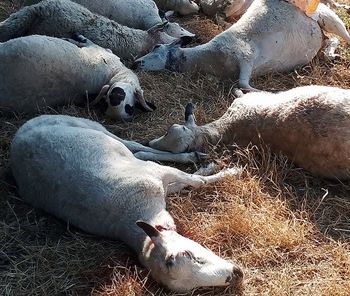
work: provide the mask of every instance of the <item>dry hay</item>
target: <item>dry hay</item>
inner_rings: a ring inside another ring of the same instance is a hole
[[[285,157],[270,152],[267,146],[262,145],[243,147],[212,147],[211,157],[224,167],[237,163],[244,167],[244,173],[238,181],[229,177],[206,188],[184,192],[169,198],[168,207],[174,217],[181,233],[208,247],[221,256],[232,260],[244,268],[245,276],[244,286],[237,290],[218,288],[203,288],[193,291],[188,295],[350,295],[350,184],[316,178],[289,163]],[[168,291],[150,279],[146,270],[140,266],[134,253],[122,243],[94,237],[84,233],[46,213],[32,208],[21,202],[8,169],[8,151],[11,140],[18,127],[31,117],[2,112],[0,116],[0,206],[0,295],[179,295]],[[42,112],[52,114],[58,113],[90,118],[101,122],[111,131],[122,137],[139,141],[143,143],[163,133],[171,123],[183,121],[184,106],[189,99],[194,103],[197,122],[202,124],[221,116],[232,100],[231,90],[235,81],[221,82],[210,76],[198,74],[164,73],[138,73],[146,98],[157,106],[157,110],[151,114],[139,114],[131,123],[116,123],[91,110],[70,106],[57,109],[49,109]],[[347,45],[341,44],[342,58],[334,62],[325,61],[318,57],[309,65],[291,72],[282,74],[276,73],[254,79],[252,85],[262,89],[278,91],[301,85],[316,84],[350,87],[349,65],[350,51]],[[193,19],[188,17],[179,19],[186,27],[200,34],[199,42],[204,42],[219,32],[221,28],[201,16]],[[0,20],[21,5],[20,1],[2,1],[0,3]],[[195,166],[180,166],[184,170],[193,171]]]

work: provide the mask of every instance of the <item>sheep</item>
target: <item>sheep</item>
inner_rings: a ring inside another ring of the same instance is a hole
[[[154,1],[157,5],[159,9],[165,10],[171,10],[182,15],[193,14],[191,13],[196,13],[199,11],[199,7],[195,1],[191,0],[154,0]]]
[[[266,74],[275,71],[287,71],[306,64],[310,62],[322,47],[323,35],[320,26],[329,32],[334,33],[343,38],[345,42],[350,43],[350,37],[344,25],[337,15],[326,6],[320,3],[317,10],[320,19],[319,23],[307,16],[296,7],[284,1],[276,0],[255,0],[241,19],[225,31],[216,36],[210,42],[190,48],[181,48],[181,39],[166,45],[158,45],[148,54],[136,60],[133,65],[133,69],[139,69],[143,71],[161,71],[165,69],[182,72],[191,71],[200,71],[213,74],[222,78],[238,78],[239,87],[253,91],[257,90],[249,85],[250,77]]]
[[[178,23],[172,23],[167,21],[167,17],[171,13],[161,14],[163,18],[161,17],[157,6],[153,0],[136,0],[132,1],[128,0],[127,1],[115,0],[104,0],[103,5],[98,1],[84,0],[73,0],[73,1],[82,5],[91,11],[107,17],[115,21],[120,24],[133,28],[144,30],[148,30],[165,22],[163,31],[172,36],[178,38],[184,36],[193,37],[196,35],[182,28]]]
[[[35,34],[45,35],[62,38],[60,37],[70,38],[72,32],[78,32],[99,46],[109,49],[123,60],[133,59],[147,53],[158,43],[169,43],[177,39],[157,29],[146,31],[135,29],[120,25],[116,22],[105,17],[91,12],[86,8],[78,4],[68,0],[44,0],[37,4],[23,7],[8,18],[0,23],[0,42],[4,42],[17,37]]]
[[[16,133],[10,146],[10,167],[18,186],[20,195],[25,203],[50,213],[91,234],[121,240],[136,251],[142,265],[149,269],[153,278],[173,291],[187,291],[200,286],[225,286],[238,284],[242,281],[243,275],[241,268],[221,258],[197,243],[177,233],[174,220],[166,209],[165,195],[175,189],[187,186],[199,187],[217,180],[228,174],[236,174],[234,169],[228,172],[223,171],[209,176],[191,175],[175,168],[137,159],[121,141],[105,133],[101,125],[86,119],[59,115],[42,115],[25,123]]]
[[[245,145],[250,143],[257,144],[263,142],[271,147],[272,151],[281,152],[298,165],[315,175],[327,178],[340,179],[350,179],[350,90],[325,86],[305,86],[274,94],[266,92],[250,93],[240,98],[235,99],[224,115],[212,122],[198,127],[194,121],[190,104],[186,111],[186,122],[184,126],[176,124],[171,127],[165,135],[149,142],[149,146],[155,149],[179,153],[184,151],[203,150],[207,142],[214,145],[219,143]]]
[[[81,104],[86,103],[86,92],[91,95],[99,93],[97,100],[105,98],[104,107],[105,114],[114,119],[130,120],[134,112],[134,107],[138,104],[147,111],[154,111],[144,100],[143,93],[137,75],[125,67],[118,57],[109,51],[94,44],[82,36],[78,36],[82,42],[71,40],[71,42],[57,38],[40,35],[31,35],[24,37],[16,38],[0,44],[0,107],[9,108],[21,113],[33,113],[46,106],[54,107],[70,102]]]
[[[248,8],[254,0],[200,0],[200,6],[203,13],[209,16],[214,16],[218,14],[223,14],[225,22],[234,22],[243,15]],[[322,0],[321,2],[325,4],[329,4],[334,7],[338,8],[342,8],[349,9],[348,5],[339,4],[332,0]],[[309,4],[307,0],[302,3],[305,5]],[[311,5],[317,4],[317,0],[316,2],[311,3]],[[290,1],[286,0],[288,2],[294,2]]]
[[[200,6],[204,14],[210,16],[214,16],[218,13],[222,13],[224,16],[224,20],[228,22],[233,22],[243,15],[248,8],[254,0],[200,0]]]

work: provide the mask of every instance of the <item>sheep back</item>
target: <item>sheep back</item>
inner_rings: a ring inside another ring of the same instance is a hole
[[[31,113],[46,105],[52,107],[70,102],[81,103],[85,102],[85,90],[92,94],[99,92],[101,87],[108,82],[113,76],[124,68],[118,57],[111,53],[97,46],[80,48],[68,42],[57,38],[37,35],[32,35],[11,40],[0,45],[0,106],[9,107],[19,112]]]

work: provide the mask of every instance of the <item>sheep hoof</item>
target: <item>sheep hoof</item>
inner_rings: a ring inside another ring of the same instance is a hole
[[[242,90],[238,88],[234,88],[232,91],[232,95],[233,94],[235,98],[240,98],[244,96],[244,94]]]
[[[205,160],[206,160],[208,155],[206,153],[198,152],[197,151],[195,152],[196,162],[201,162]]]

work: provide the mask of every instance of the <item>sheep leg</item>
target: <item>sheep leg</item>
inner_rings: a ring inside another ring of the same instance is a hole
[[[259,90],[252,87],[251,87],[249,83],[250,79],[253,69],[253,63],[252,63],[245,61],[240,61],[240,72],[238,82],[239,87],[245,90],[250,91],[259,91]]]
[[[199,175],[199,173],[204,173],[200,170],[193,174],[188,174],[179,170],[175,169],[174,174],[167,178],[162,179],[164,183],[165,179],[169,180],[170,177],[173,182],[169,182],[167,186],[167,194],[175,193],[180,191],[184,189],[185,187],[189,186],[193,187],[198,188],[217,181],[221,179],[226,176],[233,176],[237,178],[241,175],[241,169],[237,167],[233,167],[235,168],[226,169],[212,175],[206,176]],[[205,169],[205,174],[209,173]]]
[[[338,39],[334,37],[334,38],[327,39],[326,42],[327,45],[324,51],[324,53],[325,57],[331,60],[335,59],[336,58],[340,56],[337,54],[335,54],[335,51],[339,43]]]
[[[206,157],[206,154],[198,152],[183,153],[175,154],[170,152],[157,150],[153,148],[145,146],[137,142],[122,139],[111,133],[106,130],[103,130],[104,133],[109,136],[122,143],[133,153],[135,157],[141,160],[162,161],[168,161],[180,163],[197,163]]]
[[[149,152],[141,151],[135,152],[134,155],[137,158],[141,160],[162,161],[166,161],[186,164],[187,163],[197,163],[201,160],[206,157],[206,154],[197,152],[181,153],[177,154],[169,152],[163,151],[161,151],[153,149],[153,150],[152,152],[148,151]],[[142,146],[146,149],[152,149],[148,147],[144,146]]]
[[[319,15],[318,24],[319,24],[321,28],[330,33],[336,34],[338,36],[344,39],[344,41],[350,44],[350,36],[346,29],[344,24],[340,18],[331,9],[325,5],[321,4],[319,4],[318,9]]]

